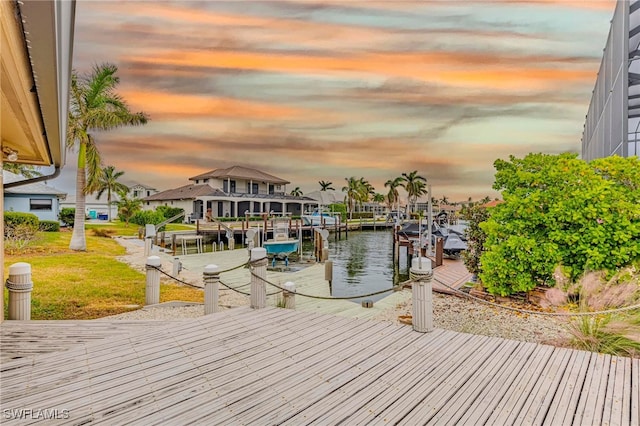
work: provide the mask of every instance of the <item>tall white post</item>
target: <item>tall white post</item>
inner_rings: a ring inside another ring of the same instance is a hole
[[[152,238],[146,237],[144,240],[144,256],[146,257],[150,256],[152,249]]]
[[[418,267],[418,258],[412,260],[412,266],[410,270],[410,276],[413,281],[412,286],[412,315],[413,329],[418,332],[431,332],[433,329],[433,320],[432,315],[433,311],[432,286],[432,281],[433,273],[431,267],[431,260],[425,257],[421,263],[421,267]]]
[[[31,265],[23,262],[13,264],[9,268],[9,275],[5,285],[9,291],[9,305],[8,320],[21,320],[25,321],[30,320],[31,308],[31,292],[33,288],[33,283],[31,277]]]
[[[159,304],[160,300],[160,272],[158,269],[161,265],[161,259],[157,256],[151,256],[147,258],[146,265],[146,282],[145,305],[150,305]]]
[[[284,307],[287,309],[295,309],[295,284],[292,282],[286,282],[284,285],[283,297],[284,299]]]
[[[204,290],[204,314],[206,315],[214,313],[219,311],[219,269],[217,265],[210,264],[205,267],[203,272]]]
[[[428,205],[427,224],[428,228],[427,235],[427,256],[433,256],[432,233],[432,226],[433,220],[432,207],[433,209],[432,202],[432,198],[431,185],[428,185]]]
[[[261,248],[253,248],[251,251],[250,262],[253,273],[251,277],[250,304],[253,309],[260,309],[266,307],[266,284],[264,280],[266,277],[268,258],[267,257],[266,249],[259,247]]]

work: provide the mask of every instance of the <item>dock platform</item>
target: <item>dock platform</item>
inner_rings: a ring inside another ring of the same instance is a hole
[[[48,324],[6,321],[0,325],[0,351],[10,343],[15,357],[1,360],[3,425],[33,423],[33,409],[59,415],[57,423],[80,425],[90,423],[143,425],[160,424],[259,424],[282,425],[319,424],[385,424],[530,425],[534,424],[571,425],[598,424],[633,426],[640,425],[640,360],[435,329],[432,333],[416,333],[409,326],[274,308],[258,309],[238,308],[190,320],[160,322],[162,327],[142,328],[132,324],[129,333],[90,340],[82,321],[52,321]],[[53,352],[36,354],[28,348],[41,336],[55,336],[61,340]],[[21,358],[22,353],[29,353],[29,359]]]

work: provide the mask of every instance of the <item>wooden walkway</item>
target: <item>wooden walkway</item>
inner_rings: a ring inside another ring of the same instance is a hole
[[[163,326],[144,329],[128,323],[134,331],[93,341],[78,342],[67,350],[37,355],[29,362],[4,359],[0,365],[2,380],[0,402],[4,412],[16,413],[21,409],[68,410],[69,418],[58,423],[75,424],[285,424],[459,424],[639,425],[640,414],[640,361],[566,349],[441,330],[426,334],[417,333],[407,326],[271,308],[260,310],[238,308],[196,319],[177,322],[162,322]],[[0,329],[52,335],[68,342],[76,335],[80,322],[23,323],[3,322]],[[15,420],[4,416],[2,424],[32,423],[32,419]],[[27,353],[33,354],[26,339],[22,342]],[[2,351],[9,339],[2,338]]]

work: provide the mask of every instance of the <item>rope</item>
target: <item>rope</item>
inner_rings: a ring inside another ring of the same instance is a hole
[[[166,276],[182,284],[196,288],[201,289],[203,289],[203,287],[185,281],[171,275],[165,272],[159,267],[148,265],[146,265],[146,266],[157,270]]]
[[[296,291],[292,292],[292,293],[300,296],[323,300],[349,300],[357,298],[369,297],[394,291],[400,287],[398,286],[391,287],[393,288],[362,295],[348,296],[341,297],[325,296],[312,295],[306,294]],[[252,270],[250,274],[260,279],[266,283],[283,291],[288,291],[288,290],[266,279],[261,277]]]
[[[173,276],[168,273],[164,271],[159,267],[154,266],[150,265],[145,265],[157,270],[166,276],[174,280],[175,281],[185,285],[200,289],[205,288],[202,286],[196,285]],[[246,266],[250,263],[248,261],[241,264],[231,268],[218,272],[218,274],[223,274]]]
[[[523,309],[506,306],[479,298],[456,289],[437,279],[432,278],[438,283],[457,294],[479,302],[484,304],[503,309],[528,314],[546,316],[578,317],[586,316],[610,314],[640,309],[640,304],[619,308],[602,311],[573,313],[557,312],[542,312]]]
[[[242,294],[246,296],[250,296],[251,294],[237,289],[240,287],[243,287],[251,284],[252,283],[244,284],[243,284],[237,287],[232,287],[225,283],[221,281],[218,282],[223,285],[225,287],[230,290],[232,290],[240,294]],[[270,296],[278,294],[280,294],[280,292],[273,292],[271,293],[267,293],[266,296]]]

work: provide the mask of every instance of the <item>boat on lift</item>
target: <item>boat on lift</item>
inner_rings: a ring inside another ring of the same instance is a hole
[[[318,209],[314,209],[312,213],[308,215],[302,215],[301,218],[304,226],[335,226],[337,222],[336,217],[330,213],[325,211],[319,211]]]
[[[299,239],[289,237],[289,219],[277,219],[274,224],[273,238],[263,242],[263,247],[266,251],[268,256],[272,256],[272,266],[275,266],[277,260],[282,258],[285,262],[285,266],[288,266],[288,256],[292,253],[297,252],[299,247]]]

